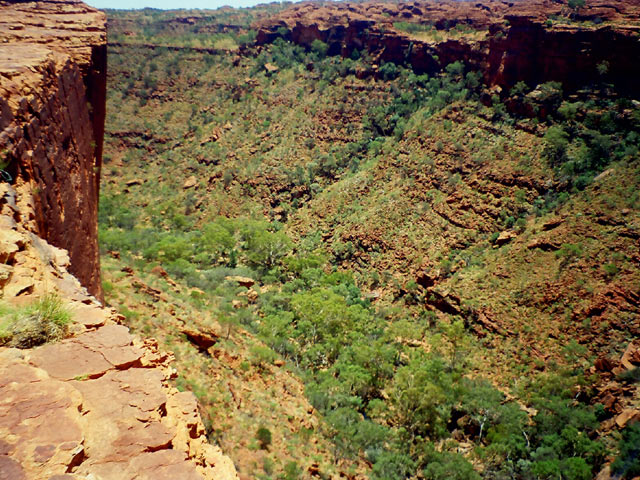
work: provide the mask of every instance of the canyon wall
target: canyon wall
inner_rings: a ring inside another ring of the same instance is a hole
[[[316,38],[329,45],[329,53],[350,56],[355,49],[370,51],[376,63],[393,62],[410,66],[418,73],[436,73],[451,62],[462,61],[472,69],[482,72],[487,85],[510,88],[521,80],[532,86],[549,81],[560,81],[569,92],[594,83],[611,82],[621,91],[634,96],[638,95],[637,80],[640,75],[640,64],[629,59],[640,58],[640,3],[635,0],[612,2],[601,0],[587,0],[586,6],[573,10],[563,3],[549,0],[461,2],[445,1],[436,2],[418,1],[400,4],[376,2],[326,4],[308,3],[295,5],[279,14],[255,25],[258,30],[257,43],[262,46],[282,36],[308,48]],[[411,24],[431,25],[434,30],[426,33],[419,30],[409,34],[406,27]]]
[[[129,333],[120,314],[100,304],[101,289],[97,229],[98,196],[105,112],[106,62],[105,14],[74,0],[38,2],[0,2],[0,270],[0,479],[155,480],[168,479],[203,480],[234,480],[238,478],[232,461],[208,441],[195,398],[190,392],[179,392],[169,381],[176,376],[171,354],[161,351],[154,340],[142,340]],[[56,321],[46,302],[60,302],[70,316],[70,324],[64,327],[64,339],[48,343],[50,325]]]
[[[33,196],[34,215],[26,224],[35,233],[52,244],[68,251],[71,259],[70,270],[93,295],[102,298],[97,237],[97,212],[105,112],[106,74],[106,31],[104,14],[79,2],[50,0],[34,3],[0,3],[0,167],[11,176],[10,183],[30,185]]]

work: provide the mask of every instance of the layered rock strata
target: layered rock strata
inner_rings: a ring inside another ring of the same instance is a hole
[[[282,36],[307,47],[317,39],[329,44],[329,54],[351,55],[353,51],[366,49],[373,54],[375,63],[393,62],[410,66],[419,73],[435,73],[451,62],[463,61],[472,69],[481,71],[488,85],[509,88],[521,80],[532,86],[549,81],[560,81],[569,90],[575,90],[585,85],[612,82],[623,92],[637,95],[637,79],[640,74],[640,63],[628,60],[640,57],[640,4],[634,0],[615,2],[588,0],[583,8],[571,9],[565,3],[549,0],[503,2],[494,0],[479,2],[442,0],[400,3],[370,2],[357,3],[297,4],[275,16],[256,24],[258,45],[269,43]],[[410,24],[419,24],[413,33],[408,32]]]
[[[0,192],[0,301],[15,308],[30,304],[45,295],[56,295],[71,313],[73,321],[64,340],[30,349],[0,347],[0,480],[81,479],[85,480],[172,479],[238,480],[233,463],[216,446],[209,445],[193,394],[177,390],[168,382],[176,373],[170,366],[171,355],[160,351],[154,340],[141,341],[118,323],[120,316],[97,301],[101,294],[97,234],[97,206],[104,119],[106,43],[103,14],[76,1],[0,2]],[[6,318],[0,318],[3,338],[7,333]]]
[[[106,70],[106,34],[104,14],[77,1],[48,1],[39,2],[0,2],[0,167],[12,177],[11,183],[30,185],[33,193],[34,214],[25,225],[34,233],[56,246],[68,251],[71,258],[70,270],[92,294],[102,297],[97,236],[97,211],[105,112]]]

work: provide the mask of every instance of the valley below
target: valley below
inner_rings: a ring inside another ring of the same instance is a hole
[[[0,289],[0,478],[132,478],[425,480],[520,479],[631,479],[640,476],[640,128],[640,5],[634,1],[571,0],[270,3],[242,9],[192,10],[93,10],[78,1],[48,1],[37,7],[2,4],[0,59],[0,174]],[[74,435],[60,439],[34,428],[29,418],[41,418],[47,395],[31,397],[27,385],[36,381],[57,398],[50,422],[68,422]],[[104,407],[97,390],[123,406]]]

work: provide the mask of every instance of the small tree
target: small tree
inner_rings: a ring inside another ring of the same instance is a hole
[[[580,8],[585,6],[585,0],[568,0],[568,5],[571,9],[576,10]]]
[[[322,59],[325,58],[328,52],[328,45],[322,41],[318,39],[315,39],[311,44],[311,51],[316,54],[318,59]]]
[[[268,347],[260,345],[255,345],[250,348],[250,359],[251,363],[255,366],[261,371],[266,369],[267,365],[272,364],[276,357],[276,354]]]
[[[258,429],[256,433],[256,438],[258,441],[261,449],[266,450],[268,449],[272,442],[272,435],[270,430],[266,427],[261,425]]]
[[[620,453],[618,457],[612,465],[613,472],[625,478],[634,478],[640,475],[640,422],[634,422],[626,427],[623,431],[619,446]]]

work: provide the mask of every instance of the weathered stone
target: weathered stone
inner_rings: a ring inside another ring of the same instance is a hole
[[[187,189],[192,188],[196,186],[198,182],[195,176],[189,176],[185,181],[183,185],[183,189]]]
[[[26,242],[23,234],[20,233],[13,230],[4,229],[0,231],[0,263],[6,263],[10,262],[18,251],[24,246]]]
[[[615,368],[615,365],[609,358],[605,357],[599,357],[594,363],[594,364],[596,371],[605,372],[609,372]]]
[[[12,448],[11,457],[21,465],[30,478],[35,478],[35,472],[51,474],[64,472],[77,453],[74,449],[81,445],[83,437],[78,418],[82,403],[81,395],[68,384],[50,378],[42,370],[29,366],[22,360],[14,360],[0,365],[0,436],[10,443]]]
[[[107,320],[108,316],[108,313],[105,309],[94,306],[90,306],[81,304],[73,310],[74,316],[74,321],[83,325],[87,328],[93,328],[103,326]]]
[[[255,280],[249,277],[237,276],[228,276],[224,279],[230,282],[234,282],[241,286],[248,288],[250,288],[256,283]]]
[[[88,349],[96,352],[100,352],[109,363],[117,368],[124,368],[134,364],[140,359],[142,353],[137,347],[133,346],[133,338],[129,333],[128,328],[121,325],[109,324],[95,331],[84,334],[73,340],[78,342]]]
[[[640,347],[639,342],[631,342],[627,347],[621,358],[621,365],[628,370],[630,370],[640,365]]]
[[[0,7],[0,95],[2,102],[0,118],[0,151],[7,150],[11,161],[21,163],[18,170],[11,162],[7,168],[19,176],[18,182],[37,187],[40,193],[34,199],[34,221],[30,226],[33,231],[53,245],[70,251],[71,270],[94,295],[101,296],[97,234],[97,203],[103,139],[106,89],[106,21],[104,13],[75,0],[56,1],[46,0],[36,4],[25,2],[4,2]],[[15,210],[17,203],[14,197],[11,207]]]
[[[266,63],[264,66],[265,69],[268,74],[272,74],[278,71],[279,69],[277,66],[270,63]]]
[[[100,376],[113,367],[113,365],[107,361],[101,353],[87,349],[82,345],[73,341],[63,341],[62,343],[46,345],[37,349],[31,353],[31,360],[32,364],[46,370],[49,375],[55,378],[63,380],[70,380],[79,377],[87,377],[91,378]]]
[[[4,455],[0,455],[0,480],[26,480],[26,476],[20,464],[13,459]]]
[[[329,53],[349,55],[356,49],[366,49],[377,62],[392,62],[409,65],[419,73],[435,73],[452,62],[462,61],[472,70],[482,72],[487,86],[498,86],[507,93],[519,80],[533,86],[554,80],[563,83],[563,89],[570,91],[600,81],[597,66],[605,60],[609,66],[609,78],[619,89],[633,94],[637,89],[636,80],[640,75],[640,66],[627,59],[640,57],[640,45],[635,39],[637,28],[633,23],[640,10],[636,1],[616,1],[613,9],[610,2],[596,0],[589,3],[584,19],[607,21],[605,26],[593,27],[579,24],[546,23],[549,17],[562,14],[565,4],[546,0],[534,0],[523,2],[501,2],[497,0],[478,2],[442,1],[414,1],[415,11],[403,3],[365,2],[355,4],[336,2],[325,4],[306,2],[294,5],[257,23],[257,44],[271,43],[283,34],[294,43],[309,47],[316,39],[328,44]],[[441,31],[461,23],[478,32],[468,38],[450,39],[445,35],[441,41],[423,39],[393,27],[398,20],[411,23],[431,24]],[[368,33],[364,38],[360,33],[366,29]]]
[[[631,421],[640,421],[640,410],[632,409],[624,409],[616,418],[616,423],[619,428],[623,428]]]
[[[517,236],[516,232],[510,231],[504,231],[499,234],[499,235],[495,241],[495,245],[497,246],[501,246],[505,244],[510,242],[512,240]]]
[[[97,242],[97,194],[103,134],[106,54],[105,15],[75,0],[46,0],[39,2],[2,2],[0,13],[0,150],[8,150],[12,172],[20,174],[15,184],[0,183],[0,293],[4,300],[25,305],[44,293],[54,292],[72,306],[74,322],[69,331],[77,336],[29,350],[0,348],[0,480],[180,479],[237,480],[233,463],[216,448],[208,444],[194,397],[189,393],[180,394],[182,408],[167,407],[167,399],[179,393],[165,382],[174,373],[169,367],[170,356],[158,349],[157,342],[136,340],[124,326],[113,324],[111,311],[99,307],[97,302],[68,270],[76,274],[93,295],[101,295]],[[150,287],[140,284],[144,292],[157,295]],[[32,187],[41,191],[34,197]],[[55,246],[68,248],[71,254]]]
[[[181,331],[187,338],[192,343],[197,346],[201,351],[206,351],[218,342],[218,335],[212,331],[203,327],[192,328],[187,326],[183,326]]]
[[[549,220],[548,220],[542,224],[542,230],[547,231],[555,228],[560,225],[564,222],[564,218],[560,217],[555,217]]]
[[[110,369],[127,367],[137,362],[142,357],[142,351],[132,345],[132,339],[126,327],[112,324],[99,329],[59,343],[46,345],[35,349],[31,354],[31,363],[47,371],[52,377],[64,380],[69,380],[79,377],[86,377],[93,378],[101,376]]]
[[[555,242],[542,238],[537,238],[527,244],[527,249],[540,249],[544,251],[555,251],[560,249],[561,245]]]

